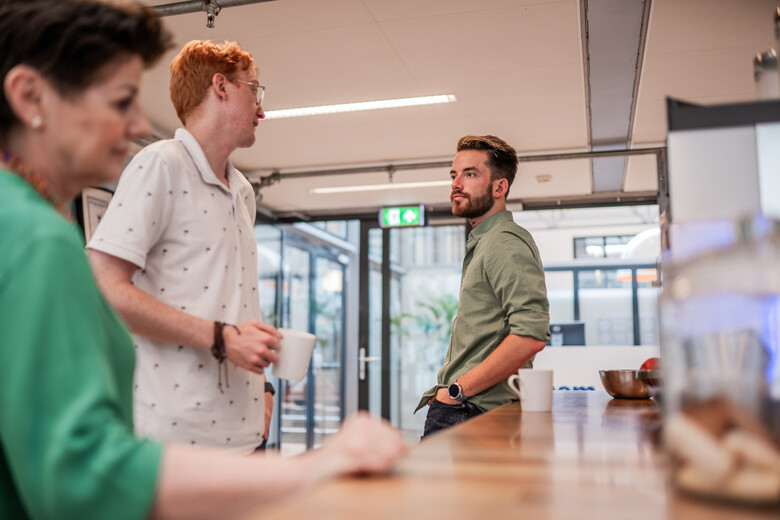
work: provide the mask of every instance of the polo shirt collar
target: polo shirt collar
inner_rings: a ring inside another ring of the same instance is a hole
[[[217,186],[228,192],[235,192],[239,185],[238,176],[238,172],[229,160],[227,164],[227,177],[230,189],[226,186],[217,178],[210,165],[199,143],[190,132],[183,128],[180,128],[175,131],[174,139],[181,142],[191,157],[202,179],[205,183],[212,184]]]
[[[493,215],[481,223],[471,231],[467,242],[467,246],[473,243],[475,244],[486,234],[501,223],[508,221],[512,221],[513,219],[511,211],[505,210],[507,211],[502,211]]]

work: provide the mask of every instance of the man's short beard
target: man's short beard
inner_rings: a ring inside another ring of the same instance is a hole
[[[487,187],[485,193],[472,199],[473,198],[468,198],[468,203],[460,206],[453,204],[452,209],[453,215],[469,219],[477,218],[482,216],[492,209],[494,202],[491,191],[491,187]]]

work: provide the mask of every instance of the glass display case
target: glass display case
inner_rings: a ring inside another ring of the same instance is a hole
[[[710,498],[755,504],[780,504],[780,365],[778,358],[780,335],[778,331],[780,284],[780,225],[758,217],[737,227],[735,243],[729,247],[703,253],[689,260],[665,265],[661,307],[663,377],[664,439],[672,461],[670,478],[679,490]]]

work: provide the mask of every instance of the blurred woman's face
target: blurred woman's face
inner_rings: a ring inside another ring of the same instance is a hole
[[[52,154],[51,163],[56,172],[63,197],[70,197],[79,193],[82,188],[116,180],[119,176],[133,138],[148,135],[152,129],[139,104],[138,95],[144,62],[138,57],[134,56],[117,64],[108,65],[101,80],[77,96],[64,98],[55,95],[44,120],[46,126],[48,150]]]

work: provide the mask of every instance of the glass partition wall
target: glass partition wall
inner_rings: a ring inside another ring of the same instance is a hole
[[[655,282],[658,274],[658,267],[653,264],[602,263],[582,263],[578,265],[567,264],[562,266],[553,264],[545,266],[546,280],[550,310],[551,329],[554,334],[550,341],[553,346],[595,345],[606,346],[658,345],[658,298],[660,289]],[[575,343],[567,341],[556,344],[555,325],[567,325],[578,324],[582,330],[581,340]]]
[[[354,251],[343,247],[344,241],[334,236],[331,242],[328,230],[321,232],[315,226],[297,225],[271,226],[259,224],[255,231],[258,243],[260,296],[263,320],[279,328],[290,328],[314,333],[317,337],[307,375],[302,381],[277,380],[269,369],[266,375],[276,388],[275,405],[268,445],[287,455],[293,455],[320,445],[328,435],[336,432],[343,417],[344,382],[343,369],[345,354],[345,270],[354,257]]]
[[[450,328],[456,312],[462,260],[465,250],[465,225],[442,225],[419,228],[371,229],[367,231],[369,268],[365,298],[370,307],[365,325],[368,329],[365,362],[360,377],[365,379],[363,403],[372,413],[386,417],[413,442],[419,439],[426,412],[413,413],[422,394],[436,383],[436,376],[444,358],[449,341]]]

